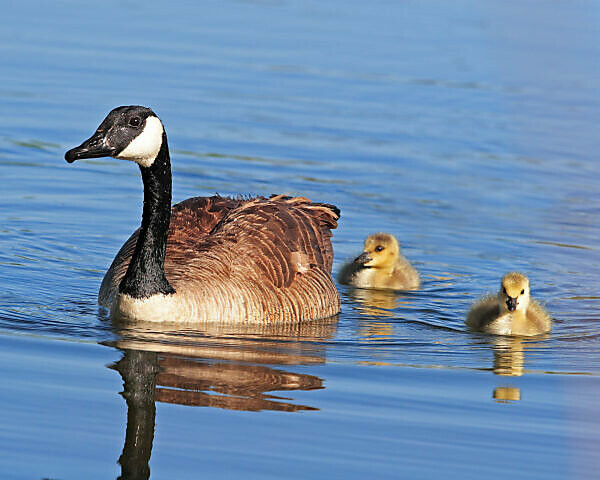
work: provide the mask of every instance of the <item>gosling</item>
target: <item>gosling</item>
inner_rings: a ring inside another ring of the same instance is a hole
[[[363,253],[354,260],[342,267],[338,279],[340,283],[351,285],[360,288],[386,289],[393,290],[411,290],[418,289],[420,285],[420,279],[417,270],[401,255],[399,243],[393,235],[386,233],[378,233],[369,236],[365,241]]]
[[[500,290],[496,296],[492,295],[485,296],[471,307],[467,317],[466,324],[473,330],[500,335],[532,336],[548,332],[551,328],[551,319],[544,309],[534,300],[530,298],[530,292],[529,279],[521,273],[512,272],[506,274],[502,279]]]

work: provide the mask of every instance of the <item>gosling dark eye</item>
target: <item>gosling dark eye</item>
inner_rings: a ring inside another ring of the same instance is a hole
[[[384,250],[384,247],[379,245],[380,246],[376,246],[375,250],[376,252],[380,252]]]
[[[507,294],[506,290],[507,289],[503,288],[503,293],[506,294]]]
[[[521,294],[524,294],[525,292],[523,288],[521,291]]]
[[[138,127],[141,125],[141,121],[140,117],[132,117],[129,121],[129,125],[133,127]]]

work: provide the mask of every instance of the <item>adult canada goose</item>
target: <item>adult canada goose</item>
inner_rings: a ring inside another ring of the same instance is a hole
[[[379,233],[368,236],[364,243],[363,253],[352,262],[345,265],[341,270],[339,276],[339,282],[361,288],[369,288],[403,290],[409,290],[418,289],[420,285],[420,280],[418,272],[400,253],[400,247],[396,238],[388,233]]]
[[[530,292],[529,279],[523,274],[516,272],[509,272],[502,278],[500,290],[497,295],[487,295],[473,305],[468,314],[466,322],[471,329],[488,333],[503,335],[532,336],[547,332],[551,329],[551,319],[544,309],[534,300],[530,298]]]
[[[160,120],[151,109],[140,106],[122,106],[112,110],[89,139],[65,153],[65,159],[70,163],[79,159],[109,156],[135,162],[139,165],[144,187],[142,224],[123,245],[106,274],[99,292],[98,301],[116,318],[150,321],[194,321],[268,323],[273,322],[291,322],[328,317],[340,312],[340,299],[331,277],[333,254],[330,238],[339,216],[339,210],[332,205],[312,202],[306,198],[279,196],[244,199],[215,196],[190,198],[171,207],[171,166],[166,133]]]

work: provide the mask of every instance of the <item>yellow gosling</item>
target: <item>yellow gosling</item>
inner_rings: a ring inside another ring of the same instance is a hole
[[[530,292],[529,279],[521,273],[512,272],[506,274],[502,279],[500,290],[497,295],[489,295],[476,302],[471,308],[467,317],[466,324],[473,330],[500,335],[532,336],[548,332],[551,328],[551,319],[544,309],[534,300],[530,298]]]
[[[419,275],[415,268],[401,255],[399,243],[393,235],[386,233],[377,233],[370,236],[364,241],[364,252],[352,262],[347,263],[341,270],[338,278],[341,283],[361,288],[389,289],[394,290],[411,290],[418,289],[420,285]]]

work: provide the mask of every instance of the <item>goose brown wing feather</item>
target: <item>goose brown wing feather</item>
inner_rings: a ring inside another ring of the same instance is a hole
[[[325,204],[312,203],[306,198],[291,198],[278,196],[267,199],[259,197],[249,201],[225,217],[215,228],[212,233],[213,241],[224,235],[233,240],[231,244],[223,247],[232,249],[236,252],[234,268],[242,269],[250,274],[258,270],[274,287],[281,288],[292,286],[298,274],[312,268],[318,268],[330,274],[333,257],[329,229],[337,226],[338,213],[335,208]]]
[[[473,304],[467,316],[467,325],[476,330],[479,330],[495,320],[500,314],[500,308],[497,299],[495,295],[487,295],[482,299]]]
[[[169,240],[182,240],[187,242],[189,238],[193,238],[197,241],[208,235],[215,226],[233,210],[239,207],[243,202],[243,200],[226,197],[216,196],[210,197],[195,197],[189,198],[177,204],[172,207],[171,217],[169,231]]]

